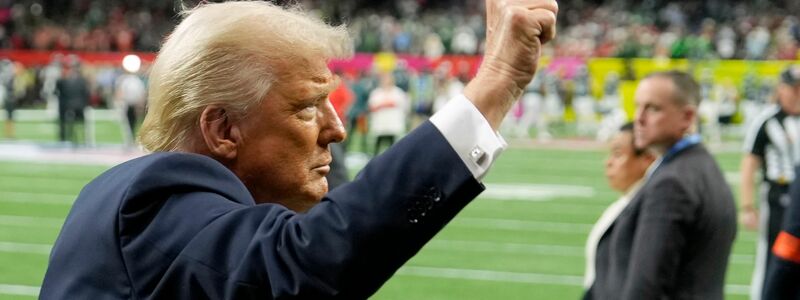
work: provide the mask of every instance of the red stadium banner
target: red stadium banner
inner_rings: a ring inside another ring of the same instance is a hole
[[[81,52],[59,51],[37,51],[27,50],[23,51],[17,50],[0,50],[0,59],[9,59],[13,61],[21,63],[26,66],[37,66],[46,65],[51,62],[54,56],[58,54],[65,55],[77,55],[82,63],[101,65],[121,65],[123,59],[126,55],[133,54],[137,55],[141,58],[142,63],[149,64],[155,59],[156,54],[149,52]]]

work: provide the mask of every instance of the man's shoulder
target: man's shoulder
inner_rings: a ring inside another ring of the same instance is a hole
[[[98,178],[109,177],[132,177],[150,174],[150,173],[175,172],[183,172],[193,168],[216,169],[216,167],[213,159],[202,155],[188,153],[174,152],[155,152],[122,163],[113,167],[99,176]]]
[[[705,170],[712,169],[719,169],[718,165],[708,150],[701,144],[697,144],[682,151],[667,162],[662,163],[649,181],[654,183],[665,182],[673,182],[682,183],[693,182],[697,176],[702,176],[706,173]],[[652,184],[648,184],[644,187],[652,186]]]
[[[755,128],[760,128],[764,126],[769,120],[773,119],[780,118],[782,114],[781,113],[782,111],[780,105],[772,104],[763,109],[754,119],[751,125],[757,127]]]
[[[253,202],[245,186],[231,171],[215,160],[209,157],[197,154],[176,152],[158,152],[140,157],[115,166],[99,176],[89,184],[86,188],[122,188],[127,190],[128,197],[132,197],[138,194],[157,192],[162,193],[179,189],[185,192],[195,190],[216,193],[249,204]]]

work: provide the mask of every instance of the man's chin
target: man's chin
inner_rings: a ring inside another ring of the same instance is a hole
[[[328,182],[326,177],[321,177],[310,184],[308,191],[309,191],[310,199],[317,203],[321,201],[321,200],[329,190]]]

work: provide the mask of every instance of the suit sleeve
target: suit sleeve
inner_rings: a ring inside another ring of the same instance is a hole
[[[628,274],[630,275],[623,284],[623,299],[662,299],[667,291],[672,290],[671,285],[675,282],[680,256],[675,254],[683,252],[687,242],[687,230],[694,220],[695,202],[691,201],[686,189],[676,177],[658,178],[650,184],[650,188],[642,191],[645,193],[640,214],[637,221],[638,226],[634,238]]]
[[[217,218],[200,231],[176,258],[153,293],[157,297],[184,296],[235,299],[248,298],[363,299],[371,295],[467,204],[481,192],[483,188],[438,130],[431,123],[426,123],[386,152],[369,163],[355,180],[332,191],[320,203],[305,214],[295,214],[280,206],[271,204],[235,209]]]
[[[766,275],[766,281],[763,289],[764,293],[764,299],[800,299],[800,285],[797,284],[797,279],[800,278],[800,182],[795,181],[790,188],[791,201],[788,209],[785,214],[783,227],[774,244],[772,250],[775,259],[770,260],[770,266]]]

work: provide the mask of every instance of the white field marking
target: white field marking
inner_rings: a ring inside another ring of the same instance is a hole
[[[39,164],[54,163],[58,163],[76,165],[112,166],[143,155],[143,152],[136,150],[126,150],[121,146],[90,148],[81,149],[77,150],[70,147],[54,147],[48,148],[37,144],[29,143],[15,143],[13,144],[0,144],[0,160],[17,161],[21,161]]]
[[[32,244],[26,243],[4,242],[0,241],[0,252],[22,253],[31,254],[38,254],[49,255],[52,249],[52,246],[47,244]]]
[[[486,229],[507,230],[533,231],[538,232],[576,233],[588,234],[594,224],[574,223],[550,222],[530,221],[505,219],[483,218],[460,217],[462,218],[455,218],[448,226]]]
[[[425,245],[425,249],[449,251],[483,252],[494,253],[513,253],[547,255],[573,257],[584,257],[584,247],[560,245],[551,245],[495,242],[434,239]],[[0,252],[20,253],[49,255],[52,249],[52,245],[46,244],[38,244],[7,242],[0,241]],[[732,254],[730,260],[731,264],[752,265],[755,259],[753,255],[736,254]]]
[[[754,265],[755,263],[755,256],[750,254],[731,254],[731,256],[729,259],[730,263],[736,264],[749,265]]]
[[[446,268],[432,267],[410,266],[406,266],[397,271],[396,275],[427,277],[489,281],[530,283],[581,286],[583,282],[582,276],[564,275],[557,275],[533,273],[512,272],[468,269]]]
[[[727,182],[731,185],[739,185],[741,182],[741,177],[740,172],[726,172],[725,171],[724,176]]]
[[[76,194],[39,193],[17,192],[12,192],[0,191],[0,202],[9,203],[18,203],[41,204],[47,204],[70,205],[72,204],[77,196]]]
[[[434,239],[424,246],[428,249],[451,251],[484,252],[495,253],[512,253],[535,254],[575,257],[584,257],[584,247],[569,246],[561,245],[548,245],[532,244],[495,242]]]
[[[736,240],[740,241],[747,242],[755,243],[757,239],[757,235],[755,234],[751,234],[745,235],[741,234],[737,234],[736,239]]]
[[[64,219],[60,218],[38,217],[18,216],[0,215],[0,225],[13,226],[23,226],[43,228],[61,228],[64,222]]]
[[[609,206],[605,204],[591,203],[584,202],[573,204],[563,204],[556,201],[550,201],[548,202],[529,202],[531,205],[531,210],[535,210],[540,213],[572,215],[590,215],[599,218],[604,210]],[[612,202],[608,202],[609,205]]]
[[[558,285],[579,286],[583,286],[583,277],[572,275],[558,275],[534,273],[513,272],[485,270],[465,269],[413,266],[404,266],[395,274],[402,276],[410,276],[440,278],[473,280],[503,282],[509,282]],[[745,285],[734,285],[730,284],[725,287],[727,294],[741,295],[745,295],[749,294],[749,286]]]
[[[725,286],[725,291],[727,294],[740,295],[749,295],[750,293],[750,287],[749,285],[727,284]]]
[[[35,297],[39,295],[40,287],[36,286],[17,285],[5,284],[0,284],[0,294],[8,295],[27,296],[31,296]]]
[[[15,120],[19,121],[36,122],[42,122],[57,121],[57,116],[45,109],[20,109],[15,111]],[[92,113],[95,121],[110,121],[119,122],[120,119],[118,110],[112,109],[92,109]],[[31,125],[39,125],[43,128],[47,128],[46,132],[55,132],[56,128],[49,123],[44,123],[40,124],[28,124]],[[0,120],[5,120],[5,114],[0,114]]]
[[[14,161],[19,160],[33,160],[40,156],[42,152],[40,148],[32,144],[0,144],[0,158],[6,160],[10,160]]]
[[[485,190],[480,196],[480,198],[486,198],[496,200],[510,200],[533,201],[547,201],[561,197],[578,197],[587,198],[596,196],[593,188],[585,186],[565,185],[539,184],[528,184],[516,183],[510,184],[488,183]]]
[[[448,251],[479,252],[494,253],[506,253],[529,254],[574,257],[585,257],[585,248],[581,246],[552,245],[517,243],[511,243],[480,241],[450,240],[444,239],[434,239],[425,245],[425,249]],[[754,265],[754,255],[743,255],[731,254],[730,263],[740,265]]]

